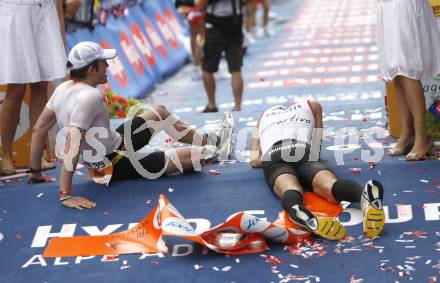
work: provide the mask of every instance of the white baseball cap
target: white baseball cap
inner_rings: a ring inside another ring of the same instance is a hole
[[[72,48],[70,52],[68,57],[68,61],[72,64],[71,70],[79,69],[88,65],[96,60],[102,60],[111,59],[116,56],[116,49],[104,49],[98,44],[94,42],[89,41],[85,41],[77,44]]]

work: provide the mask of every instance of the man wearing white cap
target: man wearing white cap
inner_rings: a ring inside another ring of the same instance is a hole
[[[215,154],[220,144],[220,138],[215,137],[214,141],[215,145],[208,145],[208,135],[199,133],[192,128],[169,113],[165,106],[157,106],[125,122],[115,130],[110,128],[110,122],[107,110],[107,102],[105,96],[94,87],[107,82],[106,71],[108,65],[106,60],[116,57],[116,49],[103,49],[97,44],[93,42],[81,42],[74,46],[69,54],[67,65],[70,69],[71,80],[65,82],[58,86],[38,120],[33,130],[31,150],[31,174],[29,182],[46,182],[48,178],[41,173],[40,161],[43,148],[44,138],[48,130],[57,122],[59,129],[66,130],[66,140],[64,148],[64,160],[60,175],[60,200],[64,206],[79,209],[95,207],[95,203],[85,198],[72,195],[72,178],[79,159],[80,154],[89,168],[89,172],[93,172],[92,178],[96,181],[107,184],[112,180],[130,179],[143,177],[154,178],[181,170],[199,170],[200,162]],[[155,151],[141,156],[136,151],[146,146],[153,135],[162,130],[173,138],[182,142],[203,145],[199,147],[189,147],[163,151]]]

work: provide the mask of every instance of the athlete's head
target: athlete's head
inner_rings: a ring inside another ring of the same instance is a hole
[[[106,70],[108,66],[106,60],[114,58],[116,55],[116,49],[102,49],[97,43],[86,41],[85,42],[81,42],[75,45],[71,50],[68,57],[67,67],[70,68],[70,76],[72,80],[77,81],[86,80],[94,85],[107,83]]]

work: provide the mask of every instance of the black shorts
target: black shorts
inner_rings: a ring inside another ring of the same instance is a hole
[[[237,33],[228,33],[221,29],[214,26],[205,30],[206,37],[202,52],[202,70],[210,73],[214,73],[218,71],[219,64],[223,50],[225,53],[229,72],[240,72],[242,65],[242,53],[243,35],[241,30]]]
[[[300,184],[305,191],[313,191],[312,183],[315,176],[318,172],[326,170],[335,173],[331,170],[320,161],[309,161],[308,157],[310,146],[306,144],[306,148],[304,156],[297,161],[294,162],[285,160],[284,156],[294,156],[298,149],[294,147],[286,149],[280,149],[280,144],[275,144],[269,157],[263,158],[262,165],[266,181],[272,190],[274,188],[274,184],[277,177],[283,174],[290,174],[296,176]],[[293,140],[293,144],[297,143]]]
[[[123,142],[126,149],[129,141],[124,135],[124,126],[129,127],[130,122],[131,124],[130,135],[133,148],[134,151],[138,151],[148,144],[152,136],[149,126],[141,131],[134,133],[140,126],[147,122],[141,117],[135,117],[131,120],[127,121],[119,126],[116,130],[123,138]],[[145,177],[139,174],[128,157],[123,156],[114,166],[112,180],[135,179]],[[159,173],[165,166],[165,153],[162,151],[155,151],[142,158],[138,158],[139,162],[146,171],[153,173]],[[106,156],[111,160],[116,156],[116,152]]]

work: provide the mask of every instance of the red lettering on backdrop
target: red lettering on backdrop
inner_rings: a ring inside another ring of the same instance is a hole
[[[132,31],[133,38],[136,45],[141,52],[144,56],[147,62],[150,66],[152,66],[156,65],[156,61],[153,55],[151,47],[147,39],[144,35],[139,27],[136,23],[132,23],[130,26],[130,30]]]
[[[165,15],[174,31],[177,33],[182,35],[183,34],[183,30],[182,30],[181,26],[171,10],[166,8]]]
[[[122,49],[128,61],[135,71],[137,75],[141,75],[143,72],[143,65],[140,57],[135,47],[125,32],[120,32],[120,41]]]
[[[109,65],[109,71],[114,80],[122,87],[127,87],[128,85],[127,75],[125,71],[122,63],[118,57],[116,55],[116,57],[112,59],[106,60]],[[104,48],[113,48],[107,41],[103,40],[99,44]]]
[[[159,12],[156,12],[156,18],[158,26],[160,30],[164,36],[167,41],[173,49],[177,49],[178,45],[173,33],[166,23],[162,16]]]
[[[157,32],[149,21],[150,20],[145,19],[144,22],[144,26],[152,42],[153,46],[159,53],[162,57],[168,57],[168,53],[162,41],[162,40]]]

